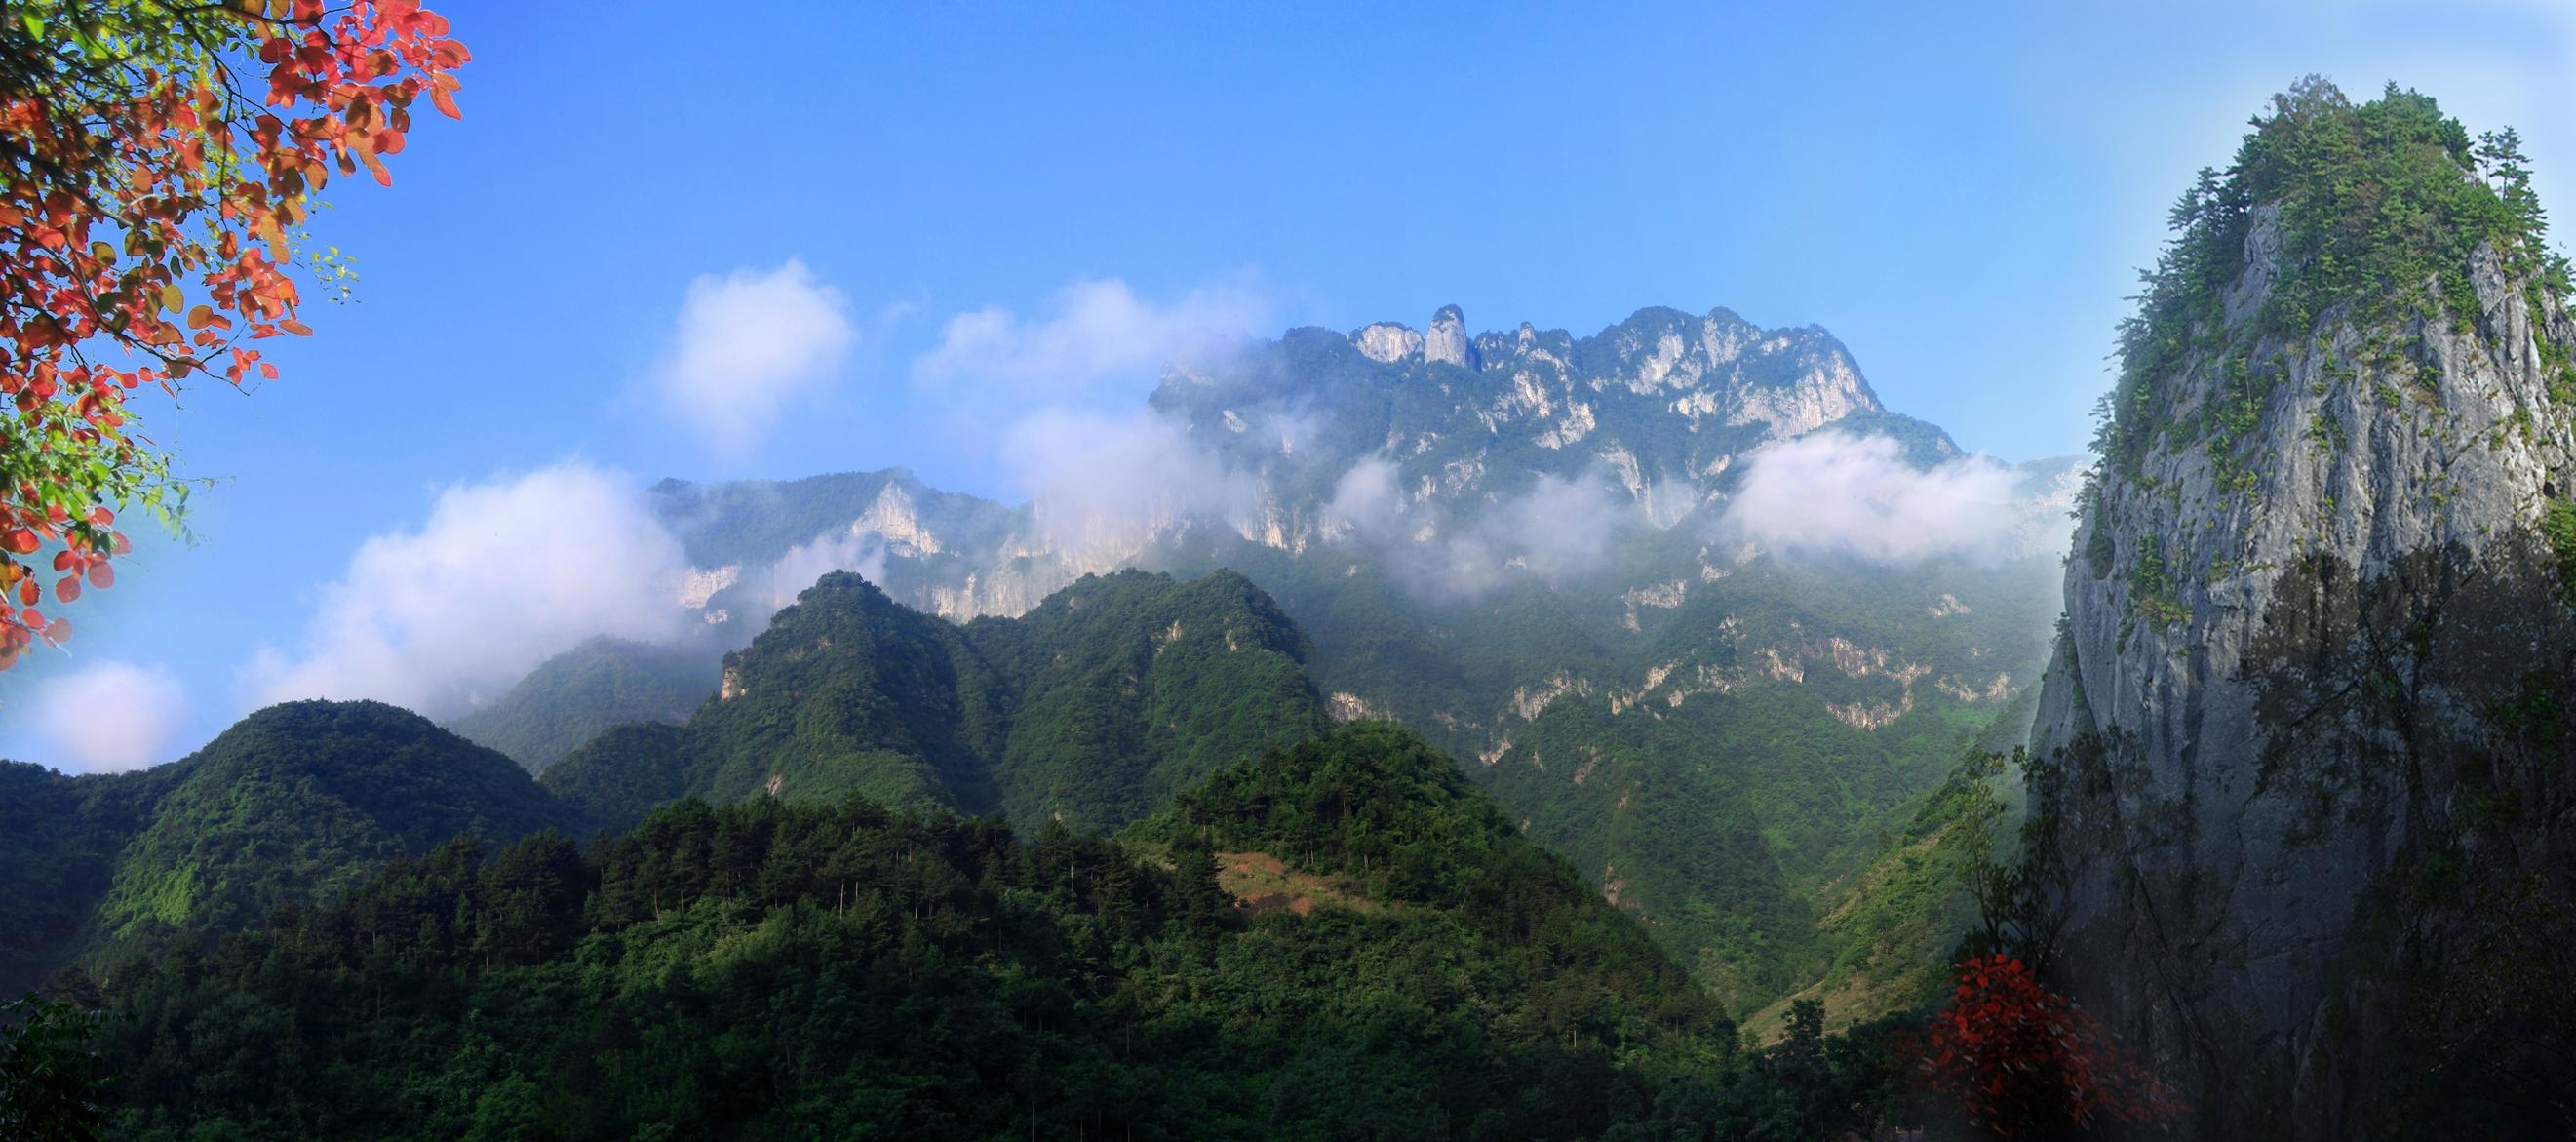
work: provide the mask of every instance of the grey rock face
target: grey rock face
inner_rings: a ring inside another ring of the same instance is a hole
[[[1958,452],[1938,428],[1886,412],[1846,349],[1820,328],[1762,330],[1723,308],[1699,316],[1652,308],[1587,339],[1532,328],[1470,335],[1456,305],[1435,312],[1426,333],[1386,321],[1333,337],[1332,358],[1319,364],[1294,355],[1314,343],[1305,329],[1250,349],[1241,363],[1168,373],[1154,402],[1251,491],[1223,505],[1103,526],[1045,515],[1046,505],[1009,506],[931,490],[901,470],[822,477],[787,485],[670,486],[659,491],[664,511],[696,563],[677,598],[739,643],[780,603],[766,568],[794,545],[840,545],[844,566],[875,569],[887,590],[909,604],[950,618],[1019,614],[1081,575],[1153,563],[1156,550],[1230,536],[1297,557],[1327,540],[1336,480],[1365,457],[1379,455],[1399,468],[1406,497],[1471,514],[1539,477],[1612,480],[1664,528],[1723,498],[1742,452],[1830,426],[1899,434],[1928,459]],[[2033,488],[2037,517],[2053,516],[2046,489]]]
[[[1443,362],[1472,369],[1480,367],[1475,350],[1464,327],[1463,316],[1459,308],[1451,304],[1438,311],[1423,339],[1422,354],[1428,361]]]
[[[1422,334],[1397,323],[1379,322],[1366,326],[1351,335],[1352,342],[1364,356],[1381,363],[1390,363],[1419,357],[1424,353],[1425,340]]]
[[[2576,740],[2556,738],[2557,707],[2520,721],[2517,704],[2565,702],[2576,674],[2576,621],[2539,528],[2550,497],[2569,493],[2576,424],[2538,339],[2576,345],[2576,324],[2552,301],[2541,311],[2489,254],[2474,265],[2477,314],[2428,313],[2362,327],[2334,309],[2302,337],[2258,341],[2244,360],[2277,374],[2255,424],[2231,449],[2166,439],[2130,473],[2104,468],[2065,575],[2066,625],[2044,688],[2033,742],[2064,780],[2048,800],[2067,854],[2068,971],[2079,996],[2153,1056],[2197,1104],[2202,1137],[2354,1138],[2385,1118],[2397,1039],[2441,1008],[2467,948],[2496,927],[2489,896],[2525,882],[2563,901],[2576,859]],[[2261,213],[2249,234],[2246,271],[2221,298],[2232,327],[2252,317],[2276,276],[2277,217]],[[2178,423],[2219,399],[2225,358],[2198,356],[2179,369]],[[2427,889],[2426,868],[2453,879]]]

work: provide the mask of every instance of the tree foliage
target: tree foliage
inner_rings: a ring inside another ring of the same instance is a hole
[[[47,1000],[31,994],[0,1007],[0,1137],[17,1142],[87,1142],[100,1137],[108,1118],[103,1104],[108,1078],[95,1047],[100,1025],[97,1014],[65,1001]]]
[[[1454,766],[1400,728],[1365,724],[1239,764],[1118,841],[1047,825],[1023,839],[997,820],[887,811],[862,799],[672,804],[587,853],[545,834],[496,850],[463,841],[394,865],[341,900],[134,971],[114,994],[121,1137],[690,1138],[965,1137],[1332,1139],[1814,1138],[1820,1129],[1866,1125],[1886,1091],[1883,1050],[1826,1039],[1814,1018],[1778,1049],[1746,1054],[1721,1013],[1654,944],[1557,861],[1520,839]],[[1310,909],[1243,908],[1223,878],[1218,846],[1267,844],[1320,894]]]
[[[166,455],[141,433],[128,400],[147,385],[172,393],[201,370],[240,387],[278,376],[252,342],[305,332],[296,269],[330,282],[345,276],[334,251],[312,256],[306,225],[332,175],[366,171],[389,185],[385,158],[403,150],[416,100],[456,116],[454,71],[469,58],[442,18],[413,0],[359,0],[334,10],[320,0],[182,3],[163,0],[18,0],[0,23],[0,393],[0,661],[5,668],[39,638],[60,642],[69,624],[42,609],[48,567],[55,604],[113,584],[112,560],[130,546],[113,524],[134,503],[172,514],[185,502]]]
[[[2101,1023],[2072,1002],[2042,986],[2027,964],[2001,955],[1974,958],[1959,965],[1952,1000],[1907,1047],[1920,1078],[1932,1088],[1956,1099],[1972,1120],[2002,1140],[2089,1137],[2120,1128],[2169,1124],[2186,1111],[2179,1098],[2121,1046]]]

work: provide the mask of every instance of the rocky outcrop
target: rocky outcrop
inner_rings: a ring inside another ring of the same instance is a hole
[[[1421,351],[1424,360],[1447,363],[1471,369],[1481,368],[1481,357],[1464,328],[1463,314],[1456,305],[1445,306],[1436,313],[1427,332],[1423,335]]]
[[[2465,313],[2431,288],[2392,307],[2335,306],[2309,328],[2267,333],[2255,321],[2282,269],[2278,212],[2262,208],[2248,225],[2243,270],[2220,296],[2227,327],[2146,385],[2171,401],[2157,422],[2186,425],[2232,416],[2242,430],[2215,441],[2168,430],[2130,465],[2106,461],[2086,504],[2065,578],[2066,622],[2040,700],[2033,788],[2047,855],[2062,862],[2066,976],[2077,995],[2148,1052],[2200,1107],[2193,1129],[2204,1138],[2381,1136],[2435,1062],[2456,1076],[2526,1065],[2524,1038],[2553,1033],[2495,1010],[2513,963],[2481,976],[2477,950],[2542,931],[2510,901],[2566,902],[2576,858],[2576,736],[2565,733],[2576,692],[2576,611],[2541,525],[2576,483],[2576,394],[2560,346],[2576,346],[2576,321],[2485,247],[2467,272],[2475,306]],[[2449,1037],[2472,1025],[2488,1028],[2464,1045]]]
[[[1352,342],[1362,355],[1380,363],[1391,363],[1420,357],[1424,353],[1425,339],[1422,334],[1398,323],[1380,322],[1366,326],[1350,335]]]
[[[899,483],[889,481],[867,511],[850,525],[849,531],[853,536],[873,535],[879,537],[890,554],[905,559],[939,554],[943,549],[941,540],[922,520],[912,498]]]

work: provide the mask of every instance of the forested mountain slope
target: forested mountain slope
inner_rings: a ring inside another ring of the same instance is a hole
[[[890,812],[863,801],[678,802],[590,854],[545,836],[492,852],[463,842],[400,864],[341,902],[133,974],[110,997],[122,1137],[1045,1137],[1243,1139],[1793,1138],[1872,1123],[1879,1090],[1872,1055],[1827,1055],[1811,1037],[1763,1057],[1739,1055],[1728,1022],[1662,951],[1562,863],[1517,836],[1497,808],[1415,734],[1377,724],[1356,726],[1221,771],[1117,843],[1047,826],[1026,844],[998,823]]]
[[[15,994],[69,963],[199,942],[262,921],[272,909],[326,901],[394,859],[419,855],[461,834],[506,841],[546,828],[572,828],[577,821],[508,758],[457,737],[406,711],[376,703],[295,702],[256,712],[186,759],[137,773],[76,779],[17,764],[0,769],[11,795],[0,798],[10,859],[0,864],[11,891],[0,895],[0,990]]]
[[[573,836],[626,827],[676,798],[830,800],[855,792],[904,809],[1007,814],[1031,828],[1052,821],[1094,831],[1141,818],[1185,784],[1245,754],[1306,739],[1327,723],[1302,670],[1303,640],[1262,594],[1239,576],[1213,575],[1185,583],[1142,571],[1081,580],[1021,619],[983,618],[964,627],[902,607],[853,574],[827,575],[751,646],[724,658],[721,685],[686,726],[647,721],[609,728],[536,779],[511,760],[405,711],[375,703],[296,702],[253,713],[191,757],[137,773],[75,778],[15,763],[0,767],[0,946],[0,989],[15,994],[72,963],[207,939],[260,922],[274,908],[323,902],[397,857],[415,856],[459,835],[504,841],[549,828]],[[579,679],[604,659],[664,661],[662,650],[598,645],[556,662],[532,681]],[[534,719],[550,694],[614,695],[616,687],[530,685],[515,713]]]
[[[446,727],[462,736],[508,755],[536,774],[610,727],[641,722],[680,723],[717,688],[719,650],[710,643],[694,640],[667,646],[601,636],[547,660],[492,703],[449,721]]]
[[[14,997],[38,985],[72,958],[95,930],[94,914],[114,881],[119,851],[149,820],[152,806],[179,775],[174,768],[115,775],[66,776],[36,764],[0,762],[0,995]]]
[[[852,791],[899,808],[1006,814],[1027,829],[1051,819],[1081,829],[1113,828],[1144,815],[1185,783],[1242,754],[1299,740],[1325,725],[1318,701],[1303,671],[1304,640],[1261,592],[1240,576],[1218,573],[1183,583],[1164,575],[1131,571],[1079,580],[1020,618],[984,617],[962,626],[906,608],[854,573],[828,574],[780,613],[749,647],[725,657],[721,690],[683,727],[626,727],[604,736],[547,770],[543,782],[604,825],[623,826],[672,796],[694,795],[721,802],[760,796],[831,799]]]

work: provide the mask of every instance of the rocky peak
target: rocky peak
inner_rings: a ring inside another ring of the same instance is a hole
[[[1445,362],[1470,369],[1482,368],[1481,357],[1465,329],[1462,310],[1454,304],[1441,307],[1435,314],[1423,339],[1422,352],[1425,359],[1436,362]]]
[[[2442,991],[2479,970],[2453,957],[2517,924],[2490,911],[2500,892],[2576,898],[2576,773],[2564,764],[2576,681],[2576,611],[2547,530],[2576,460],[2576,326],[2535,235],[2503,233],[2440,139],[2466,136],[2396,93],[2366,108],[2329,104],[2384,162],[2363,173],[2278,166],[2303,140],[2261,120],[2229,187],[2196,191],[2177,214],[2186,223],[2134,322],[2065,579],[2066,623],[2040,702],[2033,787],[2043,864],[2061,869],[2067,973],[2079,996],[2170,1067],[2200,1111],[2199,1136],[2320,1138],[2419,1133],[2436,1080],[2399,1080],[2435,1052],[2418,1039],[2429,1004],[2492,1001]],[[2342,188],[2375,180],[2354,202],[2392,202],[2432,221],[2398,241],[2300,194],[2310,178]],[[2529,1067],[2510,1042],[2533,1025],[2496,1015],[2498,1066]],[[2426,866],[2451,869],[2437,886],[2416,878]]]

